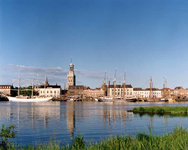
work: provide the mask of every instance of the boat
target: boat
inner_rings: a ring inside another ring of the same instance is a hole
[[[162,98],[164,99],[159,100],[163,102],[168,102],[168,99]]]
[[[0,94],[0,101],[9,101],[9,100],[4,94]]]
[[[47,98],[41,97],[36,97],[30,98],[27,96],[19,96],[15,97],[6,97],[10,100],[8,101],[17,102],[44,102],[49,101],[54,97],[45,97]]]
[[[114,101],[112,97],[103,97],[105,98],[101,97],[100,98],[99,97],[100,101],[105,102],[113,102]]]
[[[136,102],[138,100],[135,98],[129,98],[131,99],[126,99],[127,102]]]
[[[103,102],[104,101],[100,98],[95,98],[95,101],[99,102]]]

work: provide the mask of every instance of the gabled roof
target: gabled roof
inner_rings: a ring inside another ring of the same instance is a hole
[[[131,84],[127,84],[129,85],[125,85],[125,88],[133,88]],[[124,88],[124,85],[120,86],[122,85],[116,85],[116,88]],[[114,85],[109,85],[108,89],[109,88],[114,88]]]
[[[143,89],[141,88],[133,88],[133,91],[143,91]]]
[[[74,86],[69,86],[69,89],[84,89],[84,86],[82,85],[78,85]]]
[[[177,87],[174,88],[176,89],[185,89],[181,86]]]
[[[160,91],[160,89],[156,88],[152,88],[152,91]],[[150,88],[146,88],[147,91],[150,91]]]
[[[61,88],[61,86],[59,85],[47,85],[49,86],[39,85],[41,86],[37,86],[35,87],[42,88]]]

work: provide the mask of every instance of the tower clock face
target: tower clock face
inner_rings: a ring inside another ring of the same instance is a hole
[[[70,67],[70,71],[73,71],[73,67]]]

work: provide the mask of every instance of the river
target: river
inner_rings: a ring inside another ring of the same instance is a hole
[[[188,103],[131,103],[117,102],[113,103],[95,102],[52,102],[36,103],[28,103],[6,102],[0,102],[0,129],[3,123],[7,125],[15,124],[16,138],[12,141],[21,145],[41,143],[48,142],[50,139],[55,137],[57,140],[64,144],[71,143],[72,139],[80,133],[83,135],[87,143],[92,142],[98,142],[111,136],[112,135],[124,135],[129,134],[135,136],[139,132],[149,132],[149,127],[151,127],[152,134],[157,134],[157,135],[172,131],[174,127],[179,126],[188,127],[188,117],[182,117],[160,116],[155,115],[153,116],[134,114],[132,112],[128,112],[125,110],[130,110],[136,107],[142,106],[159,105],[182,106],[188,106]]]

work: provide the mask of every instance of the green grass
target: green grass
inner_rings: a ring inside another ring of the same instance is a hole
[[[173,114],[178,113],[188,113],[188,107],[178,106],[173,107],[167,106],[152,106],[148,107],[138,107],[133,109],[133,112],[140,112],[155,113],[169,113]]]
[[[73,140],[73,144],[71,145],[66,145],[61,147],[59,142],[53,141],[48,142],[50,143],[44,144],[39,144],[35,146],[30,145],[21,147],[16,147],[15,145],[11,145],[8,149],[15,150],[66,150],[116,150],[159,150],[157,149],[164,150],[171,150],[188,149],[188,132],[186,129],[182,128],[178,128],[176,127],[173,131],[173,132],[158,136],[157,135],[153,136],[151,136],[151,132],[149,135],[144,133],[141,133],[137,134],[137,136],[133,138],[129,135],[125,136],[118,136],[112,137],[106,140],[104,140],[99,143],[92,143],[88,145],[85,144],[84,138],[80,135]]]

